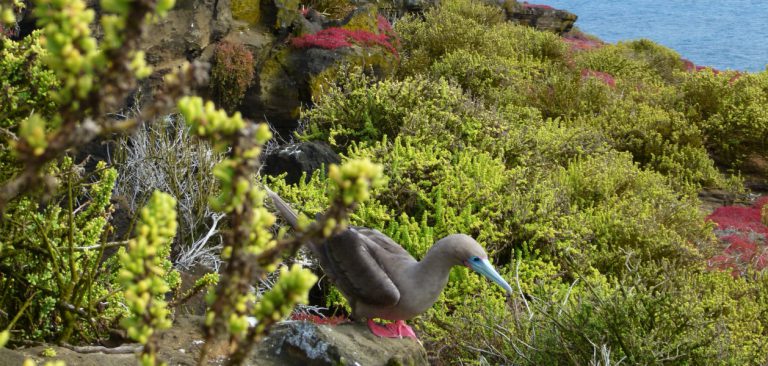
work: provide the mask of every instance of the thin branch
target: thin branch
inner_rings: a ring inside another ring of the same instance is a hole
[[[568,300],[574,286],[578,283],[579,279],[578,277],[571,285],[568,290],[564,299],[561,305],[561,307],[558,311],[558,316],[560,316]]]
[[[7,135],[8,137],[14,141],[18,141],[18,137],[12,132],[9,130],[5,128],[0,127],[0,133]]]
[[[75,247],[73,248],[77,251],[87,251],[96,249],[105,248],[119,247],[124,246],[128,244],[129,240],[125,240],[123,241],[109,242],[107,243],[94,245],[90,246],[85,246]]]
[[[39,291],[35,291],[25,302],[22,306],[18,313],[16,315],[10,322],[7,327],[6,330],[11,330],[15,324],[22,315],[27,308],[31,303],[34,298],[36,297]]]
[[[202,283],[195,286],[184,294],[181,298],[174,300],[168,303],[168,308],[174,308],[185,303],[194,296],[198,294],[209,286],[205,283]]]
[[[521,262],[519,259],[516,264],[515,279],[516,283],[520,296],[523,301],[529,315],[528,321],[529,320],[530,321],[533,317],[533,313],[531,310],[527,300],[523,292],[520,284],[519,275],[519,267]]]

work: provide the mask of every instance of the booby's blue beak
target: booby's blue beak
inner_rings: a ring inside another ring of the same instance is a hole
[[[482,275],[501,286],[509,295],[513,292],[511,287],[501,276],[494,268],[493,266],[487,259],[474,256],[467,261],[467,265],[472,269]]]

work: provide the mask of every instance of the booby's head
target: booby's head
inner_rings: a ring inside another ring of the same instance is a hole
[[[482,275],[501,286],[508,294],[512,294],[512,289],[510,285],[506,282],[496,270],[486,257],[475,256],[471,256],[468,260],[465,261],[465,265],[478,273]]]
[[[464,265],[494,282],[503,288],[508,294],[512,294],[512,288],[500,275],[489,261],[487,254],[483,248],[471,237],[463,234],[455,234],[442,239],[448,242],[447,244],[452,247],[454,257],[459,263]]]

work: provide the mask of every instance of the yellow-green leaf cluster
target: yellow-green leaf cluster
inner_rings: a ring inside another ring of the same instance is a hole
[[[106,61],[102,52],[98,49],[96,39],[92,37],[89,25],[95,18],[94,9],[88,9],[82,0],[40,0],[36,2],[35,13],[43,30],[40,42],[47,50],[44,60],[48,67],[55,72],[61,83],[62,88],[53,94],[56,101],[61,104],[67,103],[73,99],[83,99],[90,92],[94,85],[94,72],[98,69],[104,67]]]
[[[167,194],[155,192],[146,206],[141,210],[139,223],[137,227],[137,237],[130,241],[126,251],[120,253],[120,262],[123,267],[120,271],[118,279],[125,288],[124,293],[126,303],[132,315],[123,320],[123,325],[127,330],[130,337],[145,345],[156,330],[170,327],[169,310],[163,296],[172,289],[164,278],[169,271],[164,264],[170,251],[170,244],[176,232],[176,222],[175,199]]]
[[[275,322],[289,316],[296,304],[304,304],[308,303],[308,297],[309,289],[314,285],[318,278],[310,270],[303,268],[297,264],[293,264],[290,269],[284,266],[280,271],[280,276],[274,287],[264,294],[254,307],[253,312],[258,321],[257,327],[262,327],[268,322]]]
[[[335,183],[338,190],[336,194],[339,196],[346,205],[350,205],[354,202],[364,202],[369,198],[370,194],[369,192],[372,187],[377,187],[383,185],[386,181],[382,171],[382,166],[374,163],[366,159],[350,160],[346,162],[340,167],[336,165],[330,165],[328,173],[329,178]]]
[[[199,97],[183,97],[178,102],[179,110],[187,122],[196,134],[202,137],[214,137],[218,135],[231,135],[244,128],[245,123],[238,111],[232,116],[227,115],[226,111],[216,108],[213,102],[209,101],[204,103],[203,99]]]

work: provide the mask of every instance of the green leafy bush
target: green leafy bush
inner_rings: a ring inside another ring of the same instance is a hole
[[[659,238],[640,239],[616,245],[625,249],[656,241],[671,248],[685,241],[703,243],[709,239],[702,232],[707,231],[690,198],[680,198],[678,192],[668,187],[668,179],[661,175],[644,171],[634,164],[632,155],[612,153],[610,143],[619,148],[620,144],[596,130],[608,128],[533,119],[514,121],[504,117],[523,114],[517,109],[490,111],[445,82],[406,78],[401,81],[384,81],[371,85],[362,82],[333,90],[319,101],[317,107],[306,114],[311,131],[330,130],[328,137],[333,144],[341,136],[362,141],[347,148],[349,158],[370,158],[383,164],[390,175],[390,191],[377,196],[380,202],[393,211],[427,223],[438,235],[461,231],[475,236],[492,251],[510,250],[513,239],[522,242],[528,253],[545,252],[559,257],[563,247],[551,247],[546,243],[590,242],[596,235],[599,241],[614,242],[620,237],[600,238],[599,232],[613,232],[628,229],[629,225],[605,228],[601,217],[630,222],[642,219],[632,231],[621,234],[624,239],[657,233],[647,227],[657,220],[669,220],[658,216],[665,206],[678,207],[673,227],[689,227],[679,235],[658,231]],[[579,267],[607,269],[594,263],[609,263],[617,252],[609,250],[604,259],[590,247],[598,244],[591,242],[588,246],[568,249],[582,253],[589,260]],[[682,256],[657,247],[640,249],[656,257]],[[367,120],[367,129],[358,128],[365,118],[356,117],[373,115],[378,118]],[[398,136],[391,142],[387,139],[375,142],[383,133]],[[648,193],[637,198],[618,189]],[[642,146],[653,138],[640,136],[638,146]],[[591,220],[598,226],[591,229],[583,224]],[[694,138],[686,135],[682,126],[679,139]],[[362,130],[372,132],[367,136],[354,135]],[[663,138],[657,137],[659,149],[663,146]],[[582,222],[582,226],[575,231],[576,222]],[[648,152],[647,157],[652,158],[656,152]],[[560,226],[563,236],[556,233]],[[424,246],[413,253],[426,250]]]
[[[120,288],[113,279],[116,263],[104,260],[105,249],[121,243],[106,243],[110,230],[107,224],[111,211],[110,200],[117,173],[100,162],[94,172],[87,174],[68,157],[68,149],[88,142],[108,128],[110,133],[121,130],[113,122],[100,119],[134,87],[137,76],[149,75],[142,52],[136,50],[136,40],[149,13],[162,14],[174,5],[172,1],[153,3],[131,12],[131,5],[106,0],[101,6],[103,41],[99,46],[88,25],[94,21],[96,13],[81,1],[39,1],[32,10],[40,30],[18,42],[3,38],[0,54],[0,86],[4,91],[0,105],[3,150],[0,154],[0,209],[2,216],[0,223],[0,264],[2,271],[0,278],[0,305],[5,311],[0,323],[5,330],[13,329],[14,341],[22,340],[89,341],[103,336],[114,321],[125,313],[118,294]]]
[[[575,124],[603,131],[611,146],[617,150],[630,152],[634,160],[644,166],[671,177],[670,182],[681,191],[691,194],[700,186],[717,187],[728,187],[735,190],[739,182],[728,180],[717,170],[704,145],[705,135],[702,129],[693,124],[680,112],[651,104],[628,101],[618,101],[603,108],[599,115],[579,117]]]
[[[518,296],[510,310],[500,293],[484,280],[461,269],[453,270],[448,285],[437,304],[416,322],[431,349],[441,349],[440,359],[476,362],[478,348],[489,363],[536,364],[587,363],[594,357],[596,349],[614,362],[624,359],[642,363],[654,363],[673,356],[690,363],[717,356],[721,364],[765,357],[762,348],[753,346],[764,335],[764,328],[754,323],[764,301],[757,289],[765,285],[762,280],[731,283],[726,274],[703,271],[701,251],[708,252],[714,243],[710,225],[705,222],[694,197],[681,197],[660,174],[639,168],[629,153],[603,152],[567,162],[564,167],[551,171],[534,171],[522,166],[512,170],[486,153],[468,148],[459,150],[412,143],[410,136],[400,136],[391,142],[386,140],[369,145],[354,145],[346,152],[349,158],[370,157],[383,163],[390,182],[387,189],[373,190],[373,199],[358,208],[352,217],[352,223],[376,228],[393,238],[419,259],[438,237],[459,231],[476,236],[498,262],[507,264],[505,278],[517,273],[521,289],[529,299]],[[319,172],[309,182],[290,187],[279,181],[269,184],[311,215],[322,210],[327,183]],[[743,304],[737,314],[717,312],[717,305],[699,307],[694,299],[715,304]],[[718,286],[689,286],[698,279]],[[701,330],[701,325],[711,321],[722,325]],[[736,286],[743,286],[751,295],[745,299]],[[739,341],[728,329],[739,329]],[[740,342],[749,345],[742,349],[734,346]],[[338,305],[339,295],[329,297]],[[522,271],[512,269],[521,262]]]
[[[680,101],[681,107],[693,120],[698,121],[705,135],[706,146],[719,160],[730,166],[737,166],[750,153],[763,153],[768,134],[768,72],[742,75],[731,73],[721,73],[717,74],[707,70],[688,75],[681,84],[682,96]]]
[[[20,314],[14,329],[22,330],[19,337],[38,340],[92,339],[105,332],[112,321],[123,313],[111,294],[118,289],[103,272],[102,258],[110,209],[109,202],[116,175],[115,170],[106,168],[100,163],[97,180],[92,182],[81,176],[80,170],[66,158],[61,165],[51,172],[65,184],[48,204],[41,206],[31,199],[24,199],[7,209],[2,220],[3,245],[0,261],[4,275],[0,280],[3,296],[0,303],[5,312],[13,316]],[[9,319],[1,318],[0,327],[5,328]],[[107,303],[108,312],[101,312]]]
[[[636,40],[637,41],[621,42],[578,53],[575,59],[578,68],[606,72],[620,79],[647,82],[671,82],[676,80],[685,69],[683,62],[678,54],[671,50],[646,39]]]
[[[480,2],[456,1],[447,1],[439,7],[427,12],[423,19],[415,17],[401,19],[394,28],[400,36],[404,51],[400,71],[407,76],[426,72],[434,62],[455,51],[478,52],[488,57],[504,57],[516,60],[529,58],[559,62],[564,61],[567,47],[557,35],[506,22],[501,7],[487,5]]]
[[[398,81],[388,80],[375,83],[358,72],[353,72],[337,87],[332,88],[319,99],[317,107],[304,113],[309,122],[305,139],[327,139],[333,145],[345,148],[353,141],[373,142],[378,141],[384,136],[411,135],[413,143],[426,143],[453,149],[465,146],[471,146],[495,156],[515,159],[515,143],[519,138],[516,128],[530,124],[540,124],[541,118],[537,110],[525,107],[507,106],[498,113],[485,108],[483,104],[466,95],[460,88],[443,79],[435,80],[423,77],[407,78]]]
[[[620,42],[619,45],[627,50],[633,57],[641,60],[648,65],[649,69],[656,72],[662,79],[668,82],[673,82],[678,78],[681,71],[685,71],[685,65],[679,54],[671,49],[660,45],[648,39],[641,39],[628,42]]]
[[[548,214],[534,236],[548,241],[555,247],[545,244],[546,251],[564,259],[566,264],[575,265],[582,271],[593,268],[608,276],[622,277],[626,269],[626,259],[630,257],[645,263],[667,261],[679,266],[699,265],[700,261],[698,250],[708,250],[714,243],[710,225],[705,223],[693,197],[681,196],[667,185],[667,180],[658,173],[640,169],[628,154],[608,153],[609,154],[588,157],[573,162],[553,175],[552,187],[559,187],[558,198],[568,202],[568,211]]]
[[[473,363],[483,359],[490,364],[518,364],[531,365],[554,364],[709,364],[759,364],[765,360],[765,290],[767,283],[764,275],[756,280],[734,279],[724,272],[711,272],[698,269],[681,269],[668,265],[634,268],[630,276],[618,282],[609,280],[599,275],[586,274],[565,286],[555,287],[546,283],[557,277],[556,269],[526,259],[520,267],[517,278],[524,284],[528,284],[527,301],[520,297],[506,304],[496,299],[469,295],[449,318],[440,310],[429,313],[439,320],[422,322],[430,334],[436,336],[434,348],[440,349],[440,359]],[[656,285],[647,285],[648,278],[656,278]]]
[[[18,168],[12,153],[12,146],[18,138],[19,121],[27,118],[34,112],[44,116],[50,116],[56,105],[51,97],[51,91],[58,89],[58,81],[52,71],[45,67],[41,60],[47,53],[40,43],[40,32],[37,31],[17,42],[0,36],[0,90],[4,90],[0,102],[0,146],[0,181],[6,181]]]

